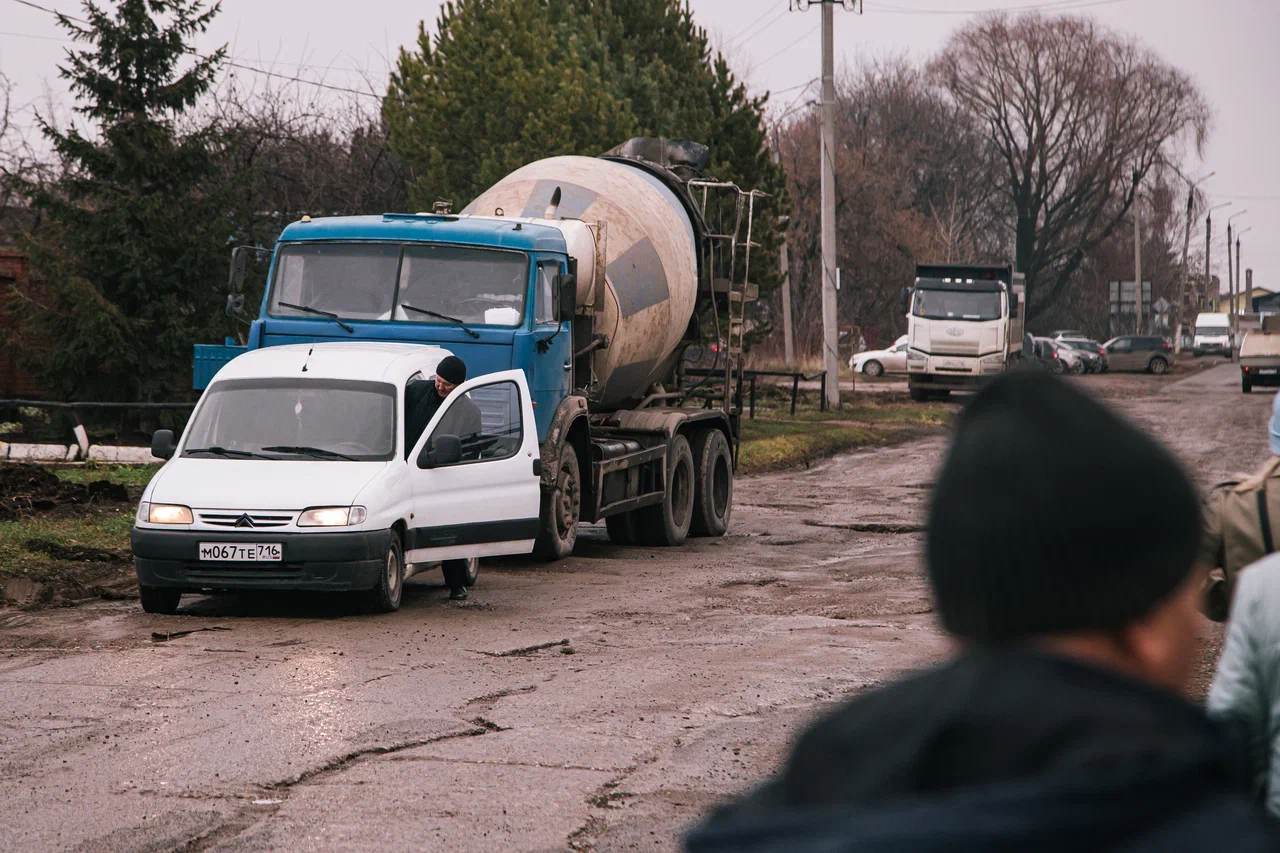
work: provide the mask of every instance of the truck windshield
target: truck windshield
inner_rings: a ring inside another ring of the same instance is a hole
[[[1001,315],[1001,301],[999,292],[954,291],[917,289],[914,304],[914,316],[926,319],[983,321],[1000,319]]]
[[[337,461],[384,461],[394,458],[396,435],[396,388],[386,383],[341,380],[249,379],[216,382],[207,392],[189,428],[182,455],[203,458],[235,458],[261,455],[271,458],[303,458]]]
[[[530,261],[523,253],[503,250],[445,245],[401,244],[319,243],[283,246],[278,254],[268,313],[274,316],[304,317],[327,311],[343,319],[397,321],[447,324],[453,321],[433,318],[432,312],[471,325],[519,326],[523,319]]]

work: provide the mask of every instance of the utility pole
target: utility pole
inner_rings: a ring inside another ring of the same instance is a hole
[[[1252,226],[1236,232],[1236,249],[1235,262],[1236,266],[1235,277],[1237,291],[1239,292],[1238,299],[1242,304],[1241,313],[1252,313],[1252,305],[1251,300],[1252,288],[1251,275],[1248,287],[1244,287],[1244,281],[1241,277],[1241,236],[1251,230]]]
[[[1136,201],[1133,209],[1134,215],[1134,254],[1136,294],[1135,317],[1135,334],[1142,335],[1143,309],[1141,238],[1141,231],[1140,210]]]
[[[1227,235],[1227,265],[1230,300],[1229,315],[1229,326],[1231,334],[1231,343],[1234,348],[1238,331],[1239,296],[1238,291],[1238,283],[1232,275],[1232,223],[1234,219],[1248,212],[1247,208],[1233,214],[1228,218]]]
[[[1212,172],[1193,182],[1189,181],[1187,206],[1185,214],[1184,245],[1178,294],[1178,300],[1176,308],[1175,337],[1175,353],[1180,353],[1181,349],[1185,319],[1186,286],[1189,275],[1188,264],[1189,242],[1194,210],[1195,188],[1198,184],[1214,176],[1217,172]]]
[[[1205,288],[1207,294],[1212,285],[1211,268],[1211,246],[1212,224],[1212,211],[1229,206],[1233,203],[1229,201],[1210,208],[1207,212],[1206,219],[1205,258]],[[1212,292],[1215,306],[1220,302],[1220,292],[1216,290]]]
[[[795,363],[791,303],[791,289],[789,275],[788,245],[784,238],[780,250],[780,269],[782,292],[782,301],[784,333],[785,362],[788,370],[794,370]]]
[[[835,144],[834,26],[834,8],[837,4],[849,11],[856,9],[856,0],[794,0],[793,8],[805,12],[813,2],[821,5],[822,50],[821,165],[821,237],[822,267],[823,365],[826,372],[826,405],[837,409],[840,404],[839,344],[836,277],[835,175],[834,170]]]

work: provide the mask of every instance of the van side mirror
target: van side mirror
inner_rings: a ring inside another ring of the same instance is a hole
[[[161,459],[168,460],[172,458],[176,449],[176,439],[173,431],[166,429],[156,430],[152,437],[151,452],[153,457]]]
[[[554,284],[558,298],[558,322],[571,322],[576,312],[576,304],[577,288],[576,275],[570,274],[558,274],[555,278]]]
[[[905,315],[909,313],[910,309],[910,301],[912,292],[912,288],[902,288],[900,292],[900,312]]]
[[[418,459],[419,468],[428,469],[455,464],[461,461],[462,457],[461,441],[457,435],[444,434],[435,436],[425,445]]]

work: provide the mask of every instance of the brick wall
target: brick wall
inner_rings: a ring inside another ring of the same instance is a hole
[[[0,346],[0,398],[40,398],[42,393],[31,377],[19,371],[7,347]],[[5,313],[3,303],[7,297],[10,287],[15,284],[22,287],[26,277],[27,257],[14,251],[0,250],[0,328],[7,330],[14,328],[16,322]]]

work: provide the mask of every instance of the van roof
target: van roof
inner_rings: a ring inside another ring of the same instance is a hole
[[[282,345],[251,350],[236,357],[219,370],[214,383],[230,379],[267,378],[295,376],[306,379],[331,379],[384,381],[399,385],[419,370],[428,375],[450,352],[442,347],[431,345],[376,342],[334,342],[328,343]]]
[[[1227,314],[1223,313],[1199,313],[1196,319],[1196,325],[1229,325],[1229,320]]]

